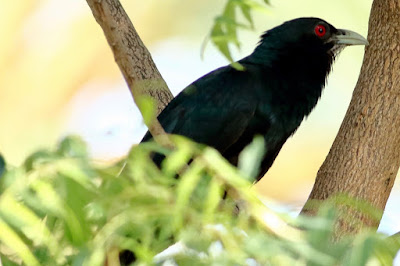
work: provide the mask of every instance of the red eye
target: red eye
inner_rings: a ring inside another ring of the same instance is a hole
[[[325,26],[321,25],[317,25],[314,30],[316,35],[319,37],[323,37],[326,33],[326,29]]]

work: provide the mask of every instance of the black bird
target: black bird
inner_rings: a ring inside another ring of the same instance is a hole
[[[347,30],[337,29],[322,19],[316,18],[299,18],[287,22],[264,33],[259,44],[253,53],[238,61],[245,69],[238,70],[229,65],[215,70],[195,81],[174,98],[158,117],[161,124],[167,133],[183,135],[201,143],[214,147],[228,160],[233,164],[237,165],[238,156],[242,149],[252,141],[255,135],[262,135],[265,139],[266,154],[262,162],[257,181],[268,171],[285,142],[296,130],[304,119],[315,106],[320,96],[335,58],[342,49],[351,45],[364,45],[368,44],[367,40],[357,33]],[[143,138],[142,142],[150,140],[151,136],[148,132]]]

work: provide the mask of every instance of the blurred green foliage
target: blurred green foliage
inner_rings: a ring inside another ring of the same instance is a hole
[[[368,262],[385,265],[391,263],[399,247],[397,240],[377,233],[365,233],[335,242],[331,241],[336,211],[329,205],[322,206],[317,217],[289,218],[288,214],[277,214],[270,211],[255,197],[245,176],[253,176],[251,167],[242,167],[240,171],[229,164],[213,149],[196,144],[182,137],[172,136],[172,140],[176,147],[172,152],[153,143],[146,143],[133,147],[125,160],[108,167],[94,165],[89,159],[85,145],[78,137],[69,137],[63,140],[55,151],[40,151],[30,156],[21,167],[10,167],[0,182],[0,254],[3,265],[106,265],[119,265],[118,254],[121,250],[132,250],[137,258],[137,265],[160,263],[167,259],[172,259],[179,265],[362,265]],[[242,157],[247,161],[257,161],[261,153],[256,146],[262,144],[257,139]],[[156,150],[167,156],[160,170],[153,163],[149,155]],[[173,244],[180,248],[171,255],[162,252]],[[225,191],[229,195],[224,199]]]
[[[234,67],[241,69],[243,67],[239,64],[234,62],[231,53],[230,46],[231,44],[240,49],[240,43],[238,37],[238,29],[248,29],[246,30],[254,29],[254,24],[252,14],[253,11],[259,11],[263,12],[267,11],[266,6],[254,0],[228,0],[221,15],[216,17],[211,32],[211,41],[224,56],[231,62]],[[238,13],[242,16],[245,21],[244,23],[239,22]],[[264,4],[269,4],[269,0],[263,0]]]

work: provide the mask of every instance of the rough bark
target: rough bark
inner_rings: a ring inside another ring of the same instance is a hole
[[[140,38],[119,0],[86,0],[91,9],[96,20],[103,30],[106,38],[113,52],[116,61],[129,87],[131,93],[137,106],[141,109],[141,101],[145,95],[150,99],[155,100],[156,112],[157,116],[173,98],[173,96],[158,70],[149,52]],[[164,131],[156,118],[152,117],[145,122],[153,136],[161,143],[167,146],[171,146],[171,144],[165,136]],[[158,140],[156,136],[160,136]]]
[[[356,233],[366,227],[378,228],[380,217],[375,218],[353,208],[346,206],[334,197],[339,193],[346,194],[352,197],[366,201],[377,209],[383,211],[395,180],[400,164],[400,44],[400,5],[398,0],[374,0],[370,17],[368,39],[370,44],[366,48],[364,60],[359,78],[349,107],[338,134],[328,155],[317,175],[316,181],[307,203],[302,212],[310,215],[315,211],[311,208],[314,200],[325,200],[329,198],[338,204],[341,212],[337,230],[337,237],[350,233]]]

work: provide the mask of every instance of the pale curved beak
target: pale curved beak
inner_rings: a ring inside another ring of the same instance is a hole
[[[367,40],[362,36],[354,31],[342,29],[338,29],[338,32],[332,36],[332,41],[336,42],[335,43],[335,44],[348,46],[353,45],[367,45],[369,44]]]

